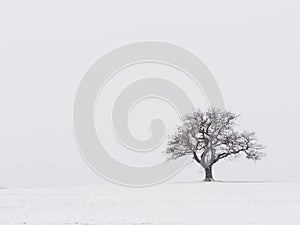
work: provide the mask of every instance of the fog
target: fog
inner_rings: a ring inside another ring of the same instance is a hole
[[[299,1],[185,1],[180,4],[173,1],[54,1],[14,1],[0,2],[0,100],[1,104],[0,129],[0,187],[36,187],[78,185],[92,185],[107,182],[97,175],[86,165],[77,148],[73,132],[72,117],[72,109],[77,88],[88,67],[104,54],[117,47],[136,41],[153,40],[169,42],[185,48],[197,55],[211,70],[222,92],[226,108],[242,115],[240,119],[240,128],[256,131],[260,142],[266,146],[266,157],[261,161],[255,163],[244,160],[228,161],[220,162],[215,169],[215,178],[222,180],[279,180],[300,181],[299,146],[297,142],[300,122],[299,88],[300,60]],[[190,165],[171,181],[190,181],[202,179],[201,168],[197,165]]]

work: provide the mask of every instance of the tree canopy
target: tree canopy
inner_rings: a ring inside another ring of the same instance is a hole
[[[192,155],[193,159],[201,165],[206,171],[206,180],[213,180],[211,169],[213,164],[227,157],[236,157],[244,154],[247,159],[258,160],[264,156],[263,150],[264,146],[258,143],[254,132],[242,131],[235,130],[236,121],[239,116],[229,111],[215,108],[211,108],[205,111],[198,109],[186,115],[182,118],[182,125],[177,127],[177,129],[174,134],[170,136],[166,152],[169,159],[176,159],[183,156]]]

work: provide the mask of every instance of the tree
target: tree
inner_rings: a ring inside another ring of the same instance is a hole
[[[213,181],[213,175],[212,168],[215,163],[224,158],[233,158],[244,154],[247,159],[255,160],[259,160],[265,155],[262,151],[265,147],[257,143],[256,133],[244,131],[240,132],[235,129],[236,120],[240,116],[228,111],[215,108],[211,108],[205,111],[202,111],[198,109],[191,113],[185,115],[182,119],[182,125],[177,127],[177,129],[175,133],[169,137],[168,145],[166,151],[169,160],[174,160],[180,157],[191,155],[193,159],[203,167],[205,171],[205,181]]]

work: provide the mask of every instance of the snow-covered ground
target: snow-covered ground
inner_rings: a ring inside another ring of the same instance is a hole
[[[228,224],[232,225],[255,224],[266,225],[270,224],[295,225],[300,225],[300,183],[275,183],[230,183],[226,182],[202,183],[187,183],[165,184],[153,187],[143,188],[128,188],[111,185],[106,185],[90,187],[58,188],[32,189],[0,189],[0,224],[26,224],[30,225],[57,224],[71,224],[82,225],[105,224],[198,224]]]

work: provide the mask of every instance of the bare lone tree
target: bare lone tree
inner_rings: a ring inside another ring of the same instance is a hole
[[[178,127],[175,133],[169,138],[168,145],[166,152],[170,160],[176,159],[183,156],[191,155],[195,161],[203,167],[205,171],[205,181],[213,181],[212,166],[219,161],[227,157],[237,157],[244,153],[247,159],[255,160],[259,160],[265,155],[262,151],[265,147],[257,143],[257,139],[255,133],[246,131],[240,132],[234,129],[235,121],[240,116],[228,111],[215,108],[211,108],[206,111],[197,110],[184,116],[182,120],[182,125]]]

